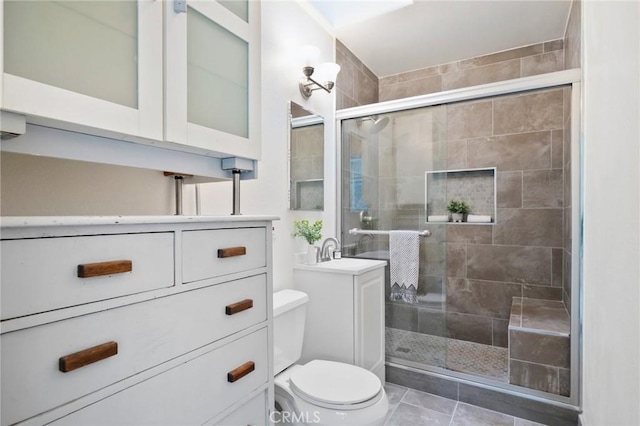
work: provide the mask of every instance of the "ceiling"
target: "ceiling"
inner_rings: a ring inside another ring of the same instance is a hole
[[[510,0],[416,0],[407,6],[405,0],[398,0],[400,8],[386,12],[383,7],[377,16],[366,18],[364,14],[385,3],[393,3],[393,1],[368,0],[309,0],[319,10],[326,27],[379,77],[383,77],[426,67],[474,57],[522,46],[556,39],[563,38],[572,0],[540,0],[532,1]],[[341,7],[348,7],[351,23],[338,19],[341,15]],[[354,13],[353,8],[361,8],[359,13]]]

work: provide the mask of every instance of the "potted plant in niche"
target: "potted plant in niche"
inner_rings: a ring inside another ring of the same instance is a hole
[[[313,245],[322,238],[321,229],[322,231],[322,219],[310,224],[308,220],[304,219],[302,221],[293,221],[294,229],[294,237],[298,236],[303,238],[308,242],[307,257],[307,264],[313,264],[317,263],[317,259],[318,247]]]
[[[463,201],[451,200],[447,206],[447,210],[451,213],[453,222],[463,222],[464,216],[466,214],[469,212],[469,207],[467,203]]]

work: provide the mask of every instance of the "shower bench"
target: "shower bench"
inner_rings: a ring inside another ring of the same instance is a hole
[[[512,303],[509,325],[509,382],[514,384],[557,394],[568,396],[570,388],[570,320],[566,307],[562,301],[514,297]]]

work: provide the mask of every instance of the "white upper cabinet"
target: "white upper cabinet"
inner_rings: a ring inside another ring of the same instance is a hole
[[[260,158],[260,2],[244,0],[217,1],[213,0],[108,0],[104,1],[0,0],[3,54],[0,62],[3,84],[0,94],[2,110],[25,115],[29,123],[222,158],[231,157]]]
[[[145,0],[135,1],[12,1],[2,1],[3,13],[3,80],[2,109],[27,115],[27,122],[100,135],[120,135],[162,140],[162,7],[162,1]]]
[[[218,154],[226,154],[259,160],[261,154],[259,137],[260,125],[260,97],[260,49],[259,26],[260,2],[256,1],[187,1],[185,8],[165,7],[165,72],[166,76],[165,131],[165,140]]]

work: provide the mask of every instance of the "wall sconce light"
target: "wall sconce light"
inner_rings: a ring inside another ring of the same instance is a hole
[[[340,66],[335,63],[322,63],[316,69],[313,64],[317,62],[320,52],[318,48],[314,46],[303,46],[301,53],[304,65],[302,70],[305,77],[299,83],[299,88],[303,98],[307,99],[312,95],[313,91],[321,89],[325,91],[330,94],[332,89],[335,85],[336,76],[340,70]],[[311,77],[315,74],[316,78]],[[323,83],[318,82],[323,81]]]

